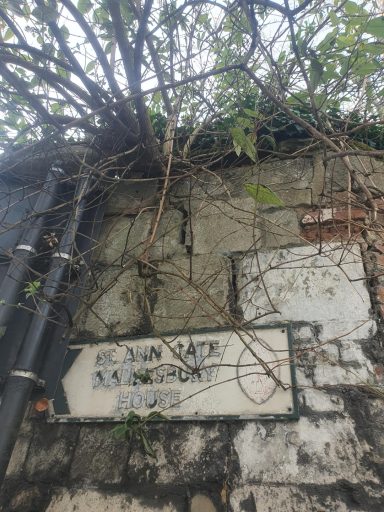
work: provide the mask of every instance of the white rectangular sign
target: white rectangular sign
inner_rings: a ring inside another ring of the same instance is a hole
[[[294,374],[293,356],[290,344],[290,329],[288,325],[243,330],[221,330],[163,337],[146,337],[95,343],[72,344],[69,348],[60,385],[51,408],[51,419],[55,421],[84,421],[119,420],[132,410],[141,415],[146,415],[153,411],[159,411],[172,419],[202,419],[274,417],[297,418],[297,405]]]

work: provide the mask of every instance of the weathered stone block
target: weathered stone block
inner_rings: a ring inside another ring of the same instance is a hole
[[[109,491],[100,491],[91,489],[81,490],[68,490],[62,489],[55,492],[49,505],[46,512],[148,512],[182,512],[184,509],[183,500],[178,497],[170,498],[163,498],[153,495],[149,498],[139,499],[125,493],[113,493]]]
[[[344,323],[349,327],[352,323],[355,328],[370,321],[370,298],[365,283],[365,274],[358,245],[341,247],[336,244],[323,245],[321,255],[317,247],[309,246],[297,247],[285,250],[267,251],[260,251],[257,258],[251,255],[245,256],[240,281],[240,303],[246,320],[252,321],[265,314],[271,312],[267,317],[268,321],[289,320],[293,321],[322,322],[332,331],[332,322]],[[272,312],[271,301],[275,308],[279,313]],[[263,279],[259,278],[262,273]]]
[[[100,253],[98,256],[98,260],[109,265],[119,265],[130,260],[140,258],[146,249],[146,242],[150,234],[151,221],[153,213],[142,213],[135,217],[123,217],[106,219],[103,225],[100,241]]]
[[[233,252],[246,252],[259,246],[261,234],[254,200],[250,198],[243,199],[221,200],[210,201],[206,200],[192,202],[191,223],[186,223],[186,245],[190,245],[194,254],[227,254]],[[187,212],[189,205],[185,205]]]
[[[198,494],[194,496],[193,496],[191,501],[190,512],[216,512],[217,510],[210,498],[202,494]]]
[[[229,261],[225,258],[207,255],[208,256],[196,256],[191,260],[187,258],[175,259],[171,262],[159,264],[156,286],[153,290],[157,298],[152,315],[152,319],[155,331],[160,332],[170,332],[187,328],[211,327],[217,325],[224,325],[229,322],[220,314],[220,310],[228,311],[230,286],[230,268]]]
[[[119,484],[124,477],[124,470],[128,459],[129,445],[125,440],[118,440],[113,437],[112,432],[112,425],[88,425],[81,428],[77,446],[72,462],[70,472],[70,479],[77,485],[81,482],[90,485],[97,483],[110,484]]]
[[[178,254],[186,254],[185,248],[181,242],[181,235],[184,221],[182,213],[176,210],[169,210],[162,214],[153,242],[149,248],[152,227],[155,217],[155,213],[149,212],[143,212],[134,218],[130,217],[120,217],[116,219],[108,219],[104,224],[100,244],[100,251],[99,260],[107,264],[114,265],[118,265],[124,262],[142,257],[147,249],[150,259],[164,259],[172,257]]]
[[[290,160],[282,160],[274,159],[258,164],[230,169],[219,170],[209,173],[202,171],[194,176],[179,180],[171,189],[171,201],[179,202],[188,198],[195,199],[202,198],[229,199],[239,197],[248,197],[244,189],[244,184],[249,183],[261,184],[267,186],[277,193],[285,196],[287,206],[303,204],[311,204],[311,185],[313,177],[313,165],[312,158],[298,158]],[[295,195],[299,191],[304,193]]]
[[[136,269],[124,269],[117,267],[112,267],[102,272],[98,278],[98,290],[90,297],[86,308],[76,325],[75,336],[100,337],[112,335],[125,335],[138,333],[139,327],[143,325],[144,317],[147,279],[139,277]]]
[[[261,164],[259,172],[255,172],[255,176],[260,179],[260,183],[274,189],[276,191],[290,189],[303,189],[310,188],[313,178],[313,162],[312,158],[294,158],[296,159],[277,160],[279,159],[267,161]]]
[[[121,180],[115,185],[111,185],[110,192],[107,189],[107,196],[106,215],[128,215],[136,214],[148,207],[155,206],[158,201],[158,180],[153,178],[148,178],[138,177]]]
[[[34,435],[29,449],[28,456],[25,466],[25,471],[29,481],[52,482],[61,482],[66,479],[68,472],[70,463],[76,444],[79,427],[76,425],[63,425],[42,423],[35,427]]]
[[[285,207],[293,207],[308,206],[312,205],[312,193],[311,189],[301,189],[295,190],[297,189],[280,190],[275,187],[270,187],[271,189],[276,188],[274,191],[283,202]]]
[[[262,241],[261,245],[263,248],[284,247],[291,244],[298,244],[300,240],[299,236],[300,230],[297,215],[295,211],[285,209],[267,213],[261,213],[259,218],[261,227],[260,227],[262,234]]]
[[[366,406],[369,412],[369,421],[366,421],[367,415],[363,413],[364,420],[363,421],[363,428],[368,430],[369,435],[373,450],[371,455],[373,462],[380,464],[382,468],[384,464],[384,431],[383,427],[384,421],[384,411],[382,398],[378,399],[365,399]],[[365,435],[368,432],[364,432]]]
[[[313,156],[313,178],[310,185],[312,192],[312,201],[313,205],[318,206],[324,204],[324,200],[323,193],[325,185],[325,166],[323,162],[322,153],[317,151]]]
[[[0,497],[0,508],[1,512],[24,512],[45,510],[45,507],[48,500],[48,493],[47,489],[37,485],[32,485],[25,482],[14,492],[13,496],[8,496]],[[2,489],[6,487],[6,483]],[[4,500],[4,508],[2,505]]]
[[[206,423],[201,424],[191,423],[164,423],[157,427],[153,425],[150,430],[149,437],[156,452],[157,458],[156,464],[144,454],[142,446],[135,442],[127,469],[127,478],[131,484],[140,487],[149,485],[164,486],[174,486],[184,482],[197,489],[207,482],[222,482],[223,474],[223,468],[226,464],[228,453],[228,431],[225,425],[221,423]]]
[[[157,260],[162,260],[178,256],[186,255],[186,249],[184,244],[182,244],[182,232],[184,229],[185,220],[182,213],[177,210],[168,210],[162,214],[153,244],[150,249],[149,253],[150,259]]]
[[[237,433],[234,439],[234,447],[238,455],[242,482],[257,481],[263,483],[290,483],[294,484],[299,480],[301,484],[329,484],[343,479],[353,483],[365,481],[378,482],[377,477],[365,464],[366,444],[360,442],[356,435],[354,422],[348,417],[335,420],[307,418],[303,417],[297,422],[266,424],[262,431],[256,423],[249,423]]]
[[[16,442],[7,470],[6,476],[9,477],[15,476],[21,473],[23,469],[24,464],[27,455],[31,440],[30,436],[19,435]]]
[[[206,198],[217,199],[221,198],[228,199],[244,194],[244,184],[250,182],[255,173],[255,168],[251,166],[245,166],[232,169],[228,169],[206,172],[203,170],[197,173],[193,176],[178,180],[170,189],[170,199],[172,203],[178,203],[183,202],[187,199],[197,200]]]
[[[363,156],[350,156],[349,159],[354,169],[360,176],[364,180],[367,185],[377,187],[379,190],[384,191],[384,163],[380,160]],[[331,194],[333,192],[348,190],[348,184],[349,180],[348,175],[348,171],[341,158],[336,158],[326,162],[326,172],[325,176],[326,188],[325,190],[327,194]],[[328,155],[332,155],[331,151]]]
[[[18,436],[6,473],[7,477],[13,477],[21,473],[23,469],[26,458],[33,434],[32,424],[28,417],[28,412],[20,428]]]

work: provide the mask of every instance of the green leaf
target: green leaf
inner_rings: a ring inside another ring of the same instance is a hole
[[[24,291],[26,294],[26,298],[28,298],[35,295],[41,286],[41,285],[40,281],[36,280],[29,283],[27,285],[24,289]]]
[[[243,110],[245,114],[256,119],[259,119],[260,117],[260,112],[255,111],[247,108],[244,108]]]
[[[87,74],[91,72],[95,68],[96,62],[95,60],[91,61],[86,65],[85,71]]]
[[[333,26],[337,26],[339,23],[339,19],[337,15],[334,11],[330,11],[329,14],[329,18]]]
[[[60,32],[61,32],[63,36],[66,41],[69,39],[70,33],[68,28],[64,25],[63,24],[60,28]]]
[[[116,426],[112,430],[112,435],[117,439],[124,439],[126,435],[127,431],[127,428],[125,424],[124,424]]]
[[[256,203],[264,204],[280,206],[284,206],[284,204],[280,198],[271,190],[267,187],[262,185],[254,184],[245,184],[244,188],[248,195],[254,199]]]
[[[310,79],[313,89],[316,89],[320,82],[323,74],[324,68],[320,61],[317,58],[313,57],[310,60],[310,67],[311,65],[310,74]]]
[[[60,103],[55,102],[51,104],[51,111],[55,114],[59,114],[63,113],[63,109]]]
[[[323,73],[322,78],[324,82],[329,81],[335,79],[339,77],[339,74],[337,70],[337,66],[336,63],[328,63],[325,67],[325,69]]]
[[[79,0],[77,6],[78,10],[83,14],[85,14],[90,11],[90,10],[92,7],[92,2],[89,0]]]
[[[350,0],[347,0],[343,6],[345,11],[348,15],[352,15],[357,14],[360,12],[360,9],[358,5],[354,2]]]
[[[142,441],[145,452],[145,453],[151,457],[156,458],[156,454],[145,432],[141,430],[140,435],[141,441]]]
[[[233,140],[234,148],[235,152],[238,157],[240,156],[242,150],[240,145],[239,145],[234,141]]]
[[[371,19],[363,28],[363,32],[370,34],[379,38],[383,38],[384,34],[384,17],[379,17],[377,18]]]
[[[353,66],[352,70],[359,76],[366,76],[371,74],[380,69],[381,67],[379,63],[373,60],[369,61],[364,61],[360,60]]]
[[[276,150],[277,147],[276,142],[273,136],[269,135],[263,135],[260,137],[260,141],[262,140],[267,142],[272,148],[274,150]]]
[[[4,42],[8,41],[9,40],[13,37],[13,31],[9,28],[8,27],[3,37]]]
[[[323,40],[319,43],[317,48],[323,52],[326,50],[330,49],[333,45],[335,41],[337,34],[337,29],[335,28],[325,36]]]
[[[239,155],[241,153],[237,153],[238,148],[239,146],[243,152],[253,161],[256,162],[257,158],[256,157],[256,149],[254,143],[248,138],[243,129],[239,127],[235,127],[230,130],[231,132],[236,153]]]
[[[380,55],[382,54],[384,50],[384,46],[383,45],[376,42],[372,42],[370,43],[364,43],[360,45],[360,49],[364,52],[364,51],[374,55]]]
[[[31,14],[40,22],[45,23],[55,22],[58,17],[58,13],[54,7],[52,6],[46,6],[42,7],[38,6],[33,9]]]
[[[65,69],[58,66],[56,66],[56,71],[59,76],[65,78],[69,79],[71,75],[71,73]]]
[[[168,417],[164,415],[159,411],[154,411],[150,413],[149,413],[146,418],[147,421],[151,421],[155,419],[161,421],[169,421]]]

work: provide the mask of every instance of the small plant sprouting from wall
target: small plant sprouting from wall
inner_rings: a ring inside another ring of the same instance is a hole
[[[148,436],[147,428],[147,424],[152,421],[168,421],[167,417],[158,411],[153,411],[146,416],[142,416],[131,410],[127,415],[123,424],[116,426],[112,431],[113,436],[117,439],[124,439],[130,442],[134,439],[138,440],[141,444],[146,454],[153,458],[157,458],[156,453]]]

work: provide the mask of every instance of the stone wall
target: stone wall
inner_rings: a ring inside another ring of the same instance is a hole
[[[349,185],[348,177],[340,160],[329,160],[325,166],[320,153],[292,160],[271,160],[263,165],[210,172],[201,170],[192,176],[173,177],[164,213],[156,223],[162,183],[155,180],[125,179],[110,194],[99,249],[92,272],[100,286],[97,290],[91,281],[87,307],[79,314],[72,338],[115,338],[152,333],[178,332],[229,325],[292,322],[300,407],[299,421],[248,421],[168,422],[150,425],[149,436],[157,453],[157,461],[144,455],[141,444],[113,439],[110,424],[51,424],[32,408],[18,439],[1,499],[3,512],[137,511],[218,512],[316,511],[359,512],[384,510],[384,416],[381,386],[383,377],[382,336],[384,247],[381,204],[378,198],[378,218],[373,230],[367,231],[368,212],[363,199]],[[244,183],[264,184],[277,193],[285,203],[284,208],[256,205],[243,189]],[[372,188],[384,190],[384,167],[381,161],[353,158],[353,164]]]

